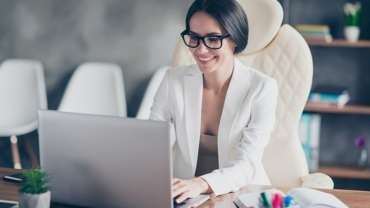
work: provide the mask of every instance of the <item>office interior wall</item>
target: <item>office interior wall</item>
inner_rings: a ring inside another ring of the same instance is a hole
[[[128,104],[128,116],[135,116],[143,94],[151,75],[161,66],[169,64],[176,43],[183,28],[186,11],[192,0],[62,0],[0,0],[1,4],[0,11],[0,60],[11,58],[22,58],[37,59],[43,62],[45,69],[49,103],[51,109],[57,108],[65,86],[73,70],[81,63],[91,61],[113,62],[118,64],[122,67],[125,78],[126,93]]]

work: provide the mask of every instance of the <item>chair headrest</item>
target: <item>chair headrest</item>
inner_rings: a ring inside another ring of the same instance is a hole
[[[282,23],[283,17],[283,10],[281,4],[276,0],[239,0],[239,2],[244,9],[246,13],[248,21],[249,29],[248,45],[242,54],[248,54],[259,51],[268,45],[273,39],[279,30]]]

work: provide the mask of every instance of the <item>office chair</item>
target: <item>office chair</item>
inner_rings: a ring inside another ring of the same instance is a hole
[[[137,119],[141,119],[145,120],[149,119],[152,105],[154,101],[154,97],[160,85],[160,84],[164,77],[167,71],[170,67],[169,66],[165,66],[160,68],[154,73],[147,87],[144,95],[139,108],[138,112],[136,116]]]
[[[45,83],[42,64],[38,61],[33,60],[11,59],[3,62],[0,67],[0,136],[8,137],[10,136],[13,164],[15,169],[21,169],[22,167],[19,153],[17,136],[19,136],[31,132],[37,128],[38,122],[37,111],[41,109],[47,109],[47,103]],[[28,156],[35,159],[37,157],[33,154]],[[32,150],[28,150],[28,154],[32,154]],[[30,143],[27,148],[31,148]]]
[[[117,116],[126,117],[127,115],[126,106],[126,102],[123,77],[121,68],[117,65],[108,63],[97,63],[92,62],[88,63],[85,63],[79,66],[73,74],[68,84],[58,109],[59,111],[80,113]]]
[[[256,69],[275,79],[278,83],[279,93],[276,116],[276,123],[274,131],[272,132],[270,142],[266,148],[263,158],[264,166],[273,186],[306,186],[314,188],[333,188],[333,182],[331,178],[325,174],[319,173],[309,174],[307,165],[298,134],[300,117],[302,113],[311,87],[313,72],[312,56],[309,48],[307,44],[300,34],[292,27],[286,24],[281,26],[283,17],[283,9],[277,0],[240,0],[239,2],[245,10],[248,18],[249,30],[248,44],[246,49],[242,53],[238,55],[238,59],[246,65]],[[180,39],[174,53],[172,66],[186,65],[195,63],[189,51]]]

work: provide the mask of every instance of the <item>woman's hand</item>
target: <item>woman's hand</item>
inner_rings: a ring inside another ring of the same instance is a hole
[[[176,203],[180,203],[189,198],[192,198],[197,196],[203,193],[207,193],[210,192],[210,188],[207,182],[201,178],[197,177],[192,179],[186,180],[175,178],[172,181],[172,188],[173,198],[176,198]]]

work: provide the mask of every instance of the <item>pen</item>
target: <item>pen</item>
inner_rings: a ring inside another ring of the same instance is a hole
[[[282,201],[282,197],[281,196],[279,193],[275,193],[272,200],[272,208],[281,208]]]
[[[269,201],[265,192],[262,192],[261,195],[262,203],[264,208],[270,208],[271,207]]]
[[[284,198],[284,208],[285,208],[289,207],[292,203],[293,199],[292,196],[288,195],[287,194]]]

